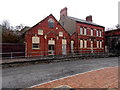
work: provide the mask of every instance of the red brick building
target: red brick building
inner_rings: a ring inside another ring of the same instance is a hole
[[[117,53],[115,52],[120,53],[120,29],[113,29],[115,30],[110,30],[105,32],[105,41],[106,45],[105,43],[106,47],[106,51],[110,52],[111,53]]]
[[[27,31],[25,38],[26,44],[26,48],[27,56],[40,55],[65,55],[72,52],[73,53],[79,53],[88,52],[86,53],[104,52],[105,47],[104,38],[104,27],[100,25],[96,24],[92,22],[92,17],[91,15],[86,17],[86,20],[84,20],[68,16],[67,13],[67,8],[63,8],[60,12],[60,18],[59,23],[51,13],[48,17],[47,17],[35,25]]]
[[[61,24],[65,29],[71,36],[71,49],[72,53],[74,49],[75,50],[80,53],[83,52],[87,51],[87,52],[89,51],[90,53],[97,52],[101,52],[101,51],[103,52],[105,48],[104,45],[105,47],[104,42],[104,30],[105,28],[103,26],[93,23],[92,17],[91,15],[86,17],[86,20],[84,20],[72,17],[67,15],[67,9],[66,7],[64,8],[60,11],[60,19],[59,21]]]
[[[40,55],[67,55],[65,54],[69,53],[70,45],[70,36],[55,18],[51,13],[49,16],[48,16],[44,19],[38,23],[28,30],[25,36],[26,46],[26,48],[27,56]]]

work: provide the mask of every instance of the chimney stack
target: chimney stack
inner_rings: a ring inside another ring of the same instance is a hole
[[[90,15],[86,17],[86,21],[88,21],[92,22],[92,15]]]
[[[61,20],[62,16],[67,16],[67,7],[66,7],[62,9],[61,9],[60,14],[60,18]]]

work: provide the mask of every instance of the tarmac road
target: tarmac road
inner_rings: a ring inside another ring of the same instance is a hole
[[[39,64],[26,66],[18,67],[8,68],[4,68],[2,71],[2,88],[24,88],[32,86],[38,84],[48,81],[60,78],[66,76],[75,74],[97,69],[105,67],[116,66],[118,66],[118,57],[113,57],[109,58],[104,58],[90,59],[86,60],[70,61],[54,63],[44,64]]]

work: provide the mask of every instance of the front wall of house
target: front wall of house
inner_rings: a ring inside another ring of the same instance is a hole
[[[26,48],[27,56],[40,55],[46,55],[51,54],[51,49],[52,51],[54,47],[54,55],[58,55],[62,54],[62,42],[63,38],[65,40],[66,38],[66,49],[67,49],[66,51],[70,49],[70,45],[69,44],[70,40],[70,36],[69,35],[61,26],[55,19],[52,15],[49,16],[40,23],[35,26],[29,30],[26,34]],[[32,37],[38,37],[39,39],[39,45],[38,47],[35,43],[34,46],[34,50],[33,48]],[[48,25],[48,21],[50,18],[53,19],[54,23],[54,28],[49,28]],[[40,31],[38,31],[39,29]],[[43,31],[41,31],[42,29]],[[43,32],[43,34],[41,33]],[[67,52],[66,53],[67,55]]]
[[[77,21],[76,26],[76,31],[77,33],[72,35],[71,39],[72,38],[74,41],[75,39],[75,45],[74,43],[75,50],[78,50],[80,52],[99,52],[97,51],[102,52],[103,52],[105,48],[104,37],[105,32],[104,34],[104,28],[102,27],[90,25],[85,24],[81,23],[78,23]],[[83,32],[80,31],[80,28],[83,28]],[[87,30],[84,30],[85,29]],[[76,39],[77,38],[79,39]]]

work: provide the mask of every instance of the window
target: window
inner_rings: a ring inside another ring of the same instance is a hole
[[[51,17],[48,21],[48,27],[50,28],[54,28],[54,21]]]
[[[83,29],[84,28],[80,27],[80,34],[83,34]]]
[[[49,45],[49,50],[54,50],[54,45]]]
[[[43,30],[42,29],[38,29],[38,35],[43,35]]]
[[[64,26],[64,22],[62,22],[63,27]]]
[[[100,38],[102,35],[102,31],[100,29],[99,34],[100,32]]]
[[[67,43],[66,39],[62,39],[62,44],[66,45]]]
[[[39,44],[37,43],[32,43],[32,48],[35,49],[39,49]]]
[[[83,40],[80,40],[80,48],[83,48]]]
[[[39,43],[39,37],[35,36],[33,36],[32,39],[32,43]]]
[[[84,40],[84,48],[87,48],[87,40]]]
[[[84,35],[87,35],[87,30],[88,29],[84,28]]]
[[[100,48],[102,48],[102,41],[100,41]]]
[[[63,37],[63,32],[59,32],[59,37]]]
[[[55,41],[51,38],[52,39],[48,41],[48,44],[53,45],[55,45]]]
[[[97,33],[99,33],[97,29],[96,31],[96,35],[99,36],[99,34]]]
[[[39,37],[35,36],[33,36],[32,39],[32,49],[39,49],[40,48],[39,46],[40,40],[39,42]]]
[[[72,39],[71,44],[71,51],[73,54],[74,50],[73,52],[74,46],[74,41]]]
[[[99,41],[97,41],[97,48],[99,48]]]
[[[93,36],[93,29],[91,29],[91,36]]]
[[[91,41],[91,47],[93,50],[93,41]]]

